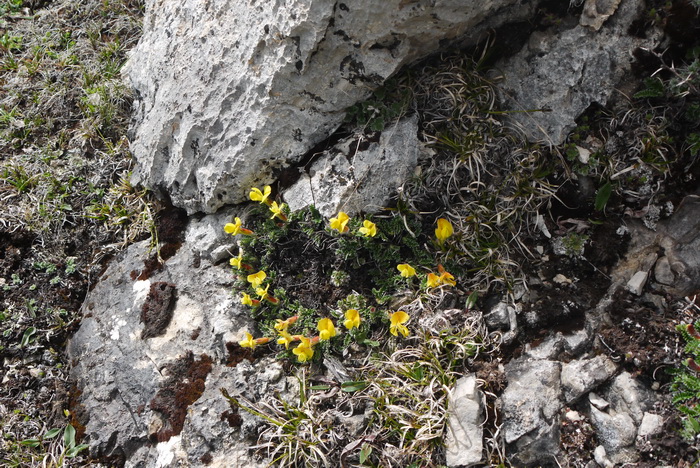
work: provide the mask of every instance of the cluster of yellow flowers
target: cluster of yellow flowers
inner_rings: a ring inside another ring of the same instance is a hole
[[[278,335],[276,342],[288,349],[290,344],[296,342],[300,343],[292,350],[301,364],[313,358],[315,345],[322,341],[326,341],[339,335],[331,318],[320,318],[316,327],[319,335],[311,337],[290,333],[289,329],[298,319],[297,315],[283,320],[277,319],[274,327]],[[259,299],[254,299],[246,292],[242,292],[241,303],[248,306],[257,307],[264,301],[274,305],[279,304],[279,300],[269,294],[270,283],[263,287],[268,274],[261,270],[246,277]],[[267,205],[272,213],[271,219],[277,218],[284,222],[288,220],[283,211],[285,205],[269,200],[272,191],[270,186],[265,186],[263,190],[256,188],[251,189],[249,196],[251,200]],[[395,336],[409,336],[409,331],[406,325],[411,318],[403,309],[388,314],[390,333]],[[433,288],[443,285],[456,286],[455,277],[438,264],[438,273],[429,272],[426,279],[428,287]],[[438,244],[442,246],[447,239],[454,234],[454,228],[448,219],[439,218],[435,234]],[[351,218],[342,211],[329,220],[331,229],[343,234],[349,232],[348,224]],[[359,311],[355,309],[349,309],[344,312],[344,327],[349,331],[360,327],[362,321]],[[252,231],[243,227],[240,218],[236,217],[233,223],[226,224],[223,230],[232,235],[253,235]],[[246,332],[245,338],[239,342],[241,347],[253,348],[271,341],[270,337],[253,338],[251,334]],[[363,226],[358,229],[358,233],[366,237],[374,237],[377,233],[377,226],[369,220],[363,220]],[[409,278],[417,275],[416,270],[408,263],[397,264],[397,269],[402,277]],[[239,250],[238,256],[231,259],[230,264],[239,270],[254,270],[251,266],[243,263],[243,251]]]
[[[262,285],[268,275],[262,270],[258,272],[247,276],[247,280],[260,298],[259,300],[252,299],[250,295],[244,292],[242,294],[241,299],[241,303],[245,305],[254,306],[254,307],[260,305],[260,301],[264,300],[274,305],[278,304],[280,301],[269,294],[269,289],[270,285],[269,282],[263,289]]]
[[[318,335],[311,337],[300,335],[292,335],[288,328],[298,320],[298,316],[294,316],[285,320],[277,319],[274,327],[278,334],[277,343],[288,349],[290,344],[297,341],[300,343],[291,351],[296,355],[299,362],[303,363],[311,359],[314,354],[314,346],[320,342],[329,340],[339,334],[332,320],[328,318],[321,318],[317,324]],[[410,317],[406,312],[399,310],[389,315],[390,327],[390,333],[396,337],[400,333],[405,337],[409,336],[409,331],[405,324],[409,321]],[[343,323],[345,327],[349,331],[360,326],[361,318],[357,309],[348,309],[344,315],[345,319]],[[270,337],[253,338],[251,334],[246,332],[246,337],[238,343],[241,347],[254,348],[259,345],[265,344],[271,341]]]
[[[344,212],[340,211],[337,216],[329,220],[331,229],[336,230],[342,234],[348,232],[349,228],[347,225],[351,218]],[[366,237],[374,237],[377,233],[376,224],[368,220],[363,220],[363,226],[358,229],[358,232]]]
[[[454,276],[445,270],[442,265],[438,265],[438,269],[439,275],[432,272],[428,273],[427,278],[427,287],[434,288],[443,285],[456,286],[456,282]],[[409,278],[414,276],[417,274],[415,269],[411,265],[404,263],[397,265],[397,269],[400,273],[400,277]]]
[[[272,190],[270,186],[265,186],[262,192],[259,188],[253,188],[249,194],[249,198],[253,201],[257,201],[268,206],[272,214],[271,219],[277,218],[284,222],[288,220],[283,211],[285,206],[285,203],[279,204],[275,201],[270,201],[269,198]],[[253,235],[253,231],[242,227],[242,222],[239,217],[235,217],[234,223],[227,223],[224,227],[224,231],[234,236],[239,234],[248,235]]]

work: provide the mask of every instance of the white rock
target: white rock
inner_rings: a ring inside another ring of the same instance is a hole
[[[602,445],[597,447],[594,451],[594,459],[599,466],[606,468],[613,468],[614,464],[611,462],[607,456],[605,448]]]
[[[600,410],[604,411],[609,407],[609,403],[605,400],[593,392],[590,392],[588,396],[589,400],[590,403]]]
[[[638,437],[644,437],[654,435],[659,433],[663,429],[664,420],[662,416],[653,413],[645,412],[638,430]]]
[[[605,448],[607,455],[613,463],[619,463],[623,461],[633,461],[635,454],[630,451],[633,447],[637,432],[634,422],[628,414],[624,413],[616,413],[612,409],[610,413],[602,412],[593,406],[591,406],[590,411],[592,425],[595,428],[598,439]]]
[[[463,466],[469,466],[481,462],[483,447],[483,431],[482,426],[483,416],[482,397],[481,392],[478,388],[475,375],[471,374],[463,377],[457,381],[453,390],[448,399],[448,428],[445,442],[446,446],[446,461],[448,467]]]
[[[644,386],[628,372],[621,372],[612,382],[603,395],[615,410],[619,412],[624,412],[630,415],[636,424],[640,424],[645,411],[649,411],[656,401],[655,395],[649,389]]]
[[[665,285],[672,285],[675,279],[675,276],[671,268],[670,263],[668,257],[664,256],[657,260],[654,270],[654,276],[657,281]]]
[[[644,271],[637,271],[627,283],[627,289],[634,294],[641,295],[642,292],[648,278],[648,273]]]

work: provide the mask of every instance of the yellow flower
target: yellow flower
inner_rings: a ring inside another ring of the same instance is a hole
[[[263,300],[267,299],[269,296],[268,289],[269,291],[270,284],[268,284],[264,289],[260,287],[256,288],[256,294]]]
[[[373,237],[376,235],[377,231],[375,223],[372,222],[368,220],[364,220],[363,223],[363,227],[359,228],[359,232],[365,236],[368,237]]]
[[[284,330],[278,330],[280,336],[277,340],[277,343],[285,346],[286,349],[288,349],[289,344],[296,340],[295,339],[294,337],[288,333],[286,329],[282,329]]]
[[[433,288],[438,286],[441,284],[439,276],[433,273],[429,273],[427,277],[427,286]]]
[[[253,349],[255,348],[257,344],[250,333],[247,332],[245,333],[246,337],[244,340],[239,341],[239,345],[244,348],[247,347]]]
[[[311,344],[311,340],[306,337],[300,336],[299,338],[301,342],[294,350],[293,348],[293,352],[297,357],[299,362],[301,363],[305,362],[313,357],[314,352]]]
[[[406,263],[402,264],[397,265],[397,268],[400,273],[402,277],[408,278],[413,276],[417,273],[413,267]]]
[[[440,275],[439,280],[441,284],[447,284],[453,286],[457,285],[453,275],[448,272],[444,272]]]
[[[273,214],[271,218],[272,220],[276,217],[283,221],[287,221],[287,217],[286,216],[282,211],[285,204],[278,205],[277,202],[273,201],[270,206],[270,210]]]
[[[273,327],[278,331],[286,331],[291,324],[295,323],[298,319],[298,315],[295,315],[285,320],[277,319],[276,318],[276,323]]]
[[[329,340],[331,338],[337,335],[333,322],[328,318],[321,318],[318,323],[317,328],[319,332],[319,337],[321,341]]]
[[[347,232],[349,229],[347,225],[350,219],[348,215],[342,211],[338,213],[337,218],[330,218],[330,228],[337,230],[341,233]]]
[[[264,281],[266,277],[266,273],[262,270],[254,274],[251,274],[247,276],[247,281],[251,284],[253,288],[257,288],[261,286],[262,282]]]
[[[230,259],[230,265],[238,269],[239,271],[242,267],[242,263],[243,254],[242,250],[239,250],[239,255]]]
[[[345,317],[344,326],[349,330],[360,327],[361,319],[359,313],[356,309],[350,309],[345,312]]]
[[[254,303],[252,299],[246,292],[242,293],[241,302],[244,305],[254,306]],[[259,301],[255,301],[258,302],[259,304]]]
[[[400,332],[404,337],[408,336],[409,332],[407,328],[404,324],[409,321],[410,317],[406,312],[400,310],[390,314],[390,333],[396,337]]]
[[[225,224],[224,228],[225,232],[235,236],[239,234],[251,235],[254,233],[247,229],[241,227],[242,223],[240,217],[235,217],[235,223],[229,223]]]
[[[252,188],[249,196],[252,201],[257,201],[261,203],[269,204],[268,198],[271,193],[271,186],[264,186],[264,193],[259,190],[261,189],[256,188]]]
[[[435,234],[437,238],[439,243],[441,244],[448,238],[453,235],[453,227],[449,220],[443,218],[437,219],[437,227],[435,230]]]

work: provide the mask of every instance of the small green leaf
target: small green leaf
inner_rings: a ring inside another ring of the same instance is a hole
[[[70,449],[75,447],[75,436],[76,432],[74,428],[70,423],[65,428],[63,436],[65,446]]]
[[[86,444],[81,444],[67,450],[65,456],[68,458],[72,458],[78,455],[81,451],[85,450],[89,446]]]
[[[645,88],[638,92],[634,94],[634,98],[638,99],[643,98],[648,98],[663,97],[665,93],[664,86],[664,82],[660,79],[656,77],[644,79]]]
[[[372,347],[376,347],[380,346],[380,342],[373,340],[366,339],[360,342],[363,344]]]
[[[341,390],[348,393],[351,393],[365,389],[369,384],[365,381],[349,381],[341,384]]]
[[[46,434],[42,437],[45,439],[51,439],[55,437],[61,432],[61,428],[53,428],[46,432]]]
[[[385,128],[386,124],[384,118],[380,117],[374,119],[369,125],[370,130],[375,131],[381,131]]]
[[[363,444],[362,448],[361,448],[359,456],[359,460],[360,464],[364,464],[372,453],[372,446],[367,444]]]
[[[28,439],[20,441],[20,445],[32,447],[38,447],[41,443],[41,441],[37,439]]]
[[[470,293],[466,301],[465,307],[470,310],[475,306],[478,299],[478,292],[476,291],[472,291],[474,292]]]
[[[28,346],[31,341],[32,336],[36,333],[36,329],[33,327],[28,327],[25,331],[22,337],[20,345],[22,347],[24,347]]]
[[[309,387],[309,390],[326,390],[330,389],[330,386],[328,385],[315,385]]]
[[[612,186],[610,182],[609,182],[600,187],[596,193],[595,204],[595,211],[602,211],[605,207],[611,195],[612,191]]]

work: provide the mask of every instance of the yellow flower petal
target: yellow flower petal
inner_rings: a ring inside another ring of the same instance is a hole
[[[264,289],[260,287],[256,288],[256,293],[259,297],[260,295],[261,300],[264,300],[269,297],[269,293],[268,292],[270,285],[269,283]]]
[[[240,218],[239,217],[235,217],[235,223],[229,223],[225,224],[224,228],[225,232],[230,234],[234,236],[239,234],[240,232],[241,234],[241,225],[242,223]]]
[[[317,328],[319,332],[319,338],[323,341],[328,340],[333,337],[337,334],[333,323],[330,319],[326,318],[321,318],[318,323]]]
[[[269,197],[271,193],[271,186],[264,186],[264,192],[257,188],[252,188],[249,196],[252,201],[257,201],[261,203],[267,203]]]
[[[449,220],[443,218],[437,219],[437,227],[435,230],[435,234],[440,244],[441,244],[448,238],[453,235],[454,230],[452,225]]]
[[[359,328],[361,321],[359,313],[356,309],[350,309],[345,312],[345,318],[344,325],[346,329],[350,330],[354,328]]]
[[[287,350],[288,348],[290,343],[294,342],[294,337],[288,333],[285,328],[285,330],[279,330],[280,337],[276,340],[278,344],[283,344]]]
[[[409,321],[410,317],[405,311],[400,310],[395,312],[390,315],[390,333],[396,337],[400,332],[404,337],[408,336],[409,332],[406,326],[403,324]]]
[[[285,204],[278,205],[277,202],[273,201],[270,205],[270,210],[273,214],[271,218],[273,220],[276,216],[277,217],[282,220],[286,220],[286,217],[283,212],[283,208]]]
[[[336,218],[332,218],[329,220],[331,229],[337,230],[341,233],[346,232],[350,229],[347,226],[350,218],[347,214],[341,211],[338,214]]]
[[[406,263],[402,264],[397,265],[397,268],[401,275],[401,276],[406,278],[414,276],[416,273],[415,269],[410,265]]]
[[[253,349],[254,349],[257,344],[250,333],[246,332],[245,335],[247,337],[243,340],[239,341],[239,345],[244,348],[247,347]]]
[[[376,235],[377,231],[375,223],[372,222],[368,220],[364,220],[363,223],[363,227],[359,228],[359,232],[365,236],[368,237],[373,237]]]
[[[241,302],[244,306],[245,305],[253,306],[252,298],[246,293],[242,293]]]
[[[242,264],[243,254],[242,250],[239,250],[239,255],[230,259],[230,265],[240,270],[242,268]]]
[[[447,284],[453,286],[457,285],[453,275],[448,272],[444,272],[440,275],[439,280],[441,284]]]
[[[262,270],[258,272],[247,276],[247,281],[251,284],[253,288],[257,288],[261,286],[262,282],[266,279],[267,274]]]
[[[311,343],[310,339],[305,337],[299,337],[301,342],[294,350],[293,348],[293,352],[297,357],[299,362],[301,363],[305,362],[313,357],[314,352]]]
[[[427,277],[427,286],[432,288],[436,287],[440,285],[440,277],[437,275],[433,273],[429,273]]]

